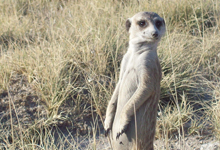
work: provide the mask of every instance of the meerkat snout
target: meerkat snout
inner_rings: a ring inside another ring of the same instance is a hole
[[[157,38],[158,36],[158,32],[156,31],[151,33],[154,38]]]

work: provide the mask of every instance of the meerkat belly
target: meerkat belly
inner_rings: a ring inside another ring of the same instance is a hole
[[[129,69],[127,70],[129,71],[126,71],[122,79],[121,85],[119,91],[119,95],[118,106],[119,106],[123,107],[128,101],[137,89],[138,85],[138,76],[136,70],[133,68]],[[121,110],[120,108],[119,112]]]

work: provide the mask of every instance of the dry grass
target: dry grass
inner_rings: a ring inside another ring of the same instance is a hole
[[[214,126],[214,131],[215,135],[219,140],[220,138],[220,123],[219,125],[220,117],[220,104],[219,99],[220,101],[219,93],[220,89],[219,91],[219,87],[218,85],[218,89],[214,90],[214,92],[215,92],[213,96],[214,96],[214,100],[212,105],[211,106],[211,110],[210,108],[211,114],[211,120]]]
[[[158,50],[163,72],[163,79],[161,83],[161,93],[160,114],[158,118],[158,132],[156,137],[168,141],[173,133],[177,133],[179,140],[184,139],[185,134],[199,133],[202,127],[204,115],[209,117],[217,138],[220,138],[219,96],[220,62],[220,54],[219,15],[220,6],[218,0],[179,0],[133,1],[111,1],[103,0],[91,1],[77,0],[73,1],[67,0],[27,0],[11,0],[5,1],[1,0],[0,7],[0,97],[1,107],[0,118],[1,122],[0,131],[0,148],[6,149],[80,149],[81,145],[76,134],[72,136],[72,132],[67,132],[68,139],[54,134],[54,126],[70,126],[75,133],[99,133],[102,128],[99,123],[104,116],[107,103],[111,96],[118,78],[121,59],[126,50],[128,39],[128,35],[125,30],[125,20],[140,11],[155,11],[165,19],[167,27],[167,34],[162,40]],[[96,149],[97,144],[94,136],[92,149]],[[190,126],[186,128],[185,125],[190,122]],[[88,121],[94,124],[88,126]],[[170,147],[167,142],[167,150]]]

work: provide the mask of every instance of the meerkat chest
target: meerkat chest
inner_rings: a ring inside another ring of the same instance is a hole
[[[138,66],[139,65],[141,64],[137,64],[138,62],[137,61],[137,57],[130,54],[131,55],[128,55],[126,59],[127,59],[125,63],[124,64],[124,70],[123,68],[124,72],[123,78],[125,78],[130,74],[134,76],[135,76]]]
[[[140,72],[142,68],[143,69],[144,66],[145,68],[145,64],[146,62],[145,61],[146,55],[131,53],[127,55],[126,55],[124,59],[125,59],[123,66],[124,73],[127,74],[125,73],[129,74],[131,71],[135,71],[137,74],[139,70]]]
[[[154,72],[155,68],[157,68],[157,62],[158,58],[156,52],[150,51],[146,51],[142,53],[129,53],[124,56],[122,63],[122,83],[127,82],[129,82],[133,85],[128,85],[133,87],[136,83],[137,86],[141,77],[142,76],[147,73]],[[130,83],[126,83],[124,84],[128,84]]]
[[[121,70],[123,75],[122,76],[122,82],[123,86],[121,87],[128,87],[128,90],[134,91],[137,87],[139,83],[140,73],[142,70],[144,65],[144,61],[143,61],[139,59],[143,59],[138,55],[134,54],[129,54],[131,55],[126,55],[124,59],[125,59],[123,63],[123,69]]]

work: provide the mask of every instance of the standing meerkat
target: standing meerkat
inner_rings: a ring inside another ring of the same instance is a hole
[[[160,93],[161,69],[157,53],[157,46],[161,38],[166,31],[164,19],[154,12],[140,12],[130,18],[126,21],[126,28],[129,33],[129,46],[127,52],[124,56],[121,63],[119,80],[117,84],[107,108],[106,117],[104,124],[106,135],[110,134],[110,139],[114,150],[128,150],[132,149],[145,150],[153,150],[153,142],[155,134],[155,130],[158,104]]]

